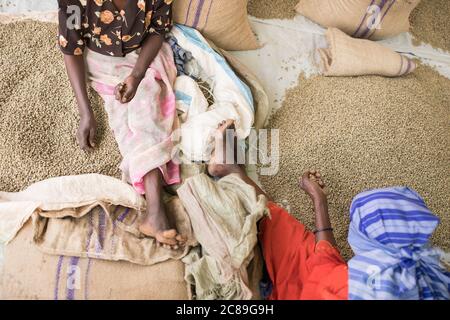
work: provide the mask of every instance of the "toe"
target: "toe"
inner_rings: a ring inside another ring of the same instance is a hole
[[[224,131],[225,131],[225,129],[229,128],[231,129],[234,124],[235,121],[231,119],[227,119],[229,120],[225,120],[220,123],[219,128]]]
[[[163,233],[158,234],[156,238],[157,240],[158,241],[162,243],[163,247],[167,245],[169,246],[169,247],[173,245],[177,245],[178,243],[175,239],[175,237],[169,238],[163,236],[164,231]]]
[[[301,189],[302,188],[304,187],[303,180],[305,178],[301,177],[298,182]]]
[[[171,238],[163,238],[161,242],[170,246],[175,245],[177,245],[178,242],[175,239]]]
[[[301,179],[302,183],[305,179],[309,179],[310,175],[310,173],[311,172],[307,171],[302,175]]]
[[[162,232],[162,236],[165,238],[171,239],[175,239],[177,235],[177,231],[174,229],[169,229],[171,230],[167,230]]]
[[[235,121],[233,120],[228,120],[225,125],[225,128],[229,130],[234,130],[235,128]]]
[[[310,179],[309,172],[308,170],[307,172],[305,172],[299,180],[299,184],[301,188],[305,188],[306,186],[306,181]]]

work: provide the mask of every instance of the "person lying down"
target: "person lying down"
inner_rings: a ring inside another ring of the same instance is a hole
[[[237,139],[233,132],[235,123],[231,120],[227,120],[221,124],[216,135],[216,149],[208,166],[208,172],[212,177],[220,178],[233,174],[254,188],[257,196],[263,195],[269,200],[268,207],[270,218],[263,218],[259,223],[259,238],[268,274],[273,284],[273,288],[270,299],[318,299],[322,298],[347,299],[347,265],[338,251],[331,224],[328,214],[327,198],[324,190],[325,186],[319,172],[313,171],[306,171],[300,179],[300,186],[311,198],[314,204],[316,219],[316,229],[314,233],[309,231],[285,210],[273,202],[269,196],[246,174],[245,167],[237,163],[237,141],[230,143],[228,139]],[[319,294],[320,288],[325,287],[332,287],[333,294],[323,297]],[[234,158],[234,163],[229,160]]]
[[[169,224],[161,199],[163,186],[180,182],[179,167],[171,161],[172,140],[171,136],[176,120],[175,96],[172,88],[177,74],[170,45],[164,42],[165,34],[172,29],[172,14],[171,1],[163,0],[118,0],[106,1],[58,0],[59,10],[59,45],[63,53],[67,71],[79,108],[80,122],[77,134],[77,141],[82,149],[88,151],[95,147],[96,122],[88,98],[86,86],[88,80],[91,85],[104,100],[110,126],[113,131],[123,158],[121,168],[125,177],[140,194],[145,194],[147,203],[146,217],[140,227],[140,231],[147,236],[154,237],[161,244],[175,249],[184,244],[186,240]]]
[[[253,186],[257,196],[264,194],[269,201],[268,206],[271,215],[259,221],[259,239],[270,284],[262,287],[268,288],[265,296],[269,299],[276,300],[385,299],[450,299],[450,275],[440,263],[445,254],[439,249],[431,247],[428,241],[440,221],[428,208],[417,193],[406,187],[393,187],[363,192],[356,196],[351,204],[350,219],[349,242],[355,255],[347,264],[339,253],[328,213],[327,193],[321,175],[318,171],[306,171],[299,180],[299,187],[307,193],[313,202],[315,217],[315,231],[311,232],[284,209],[271,201],[269,196],[247,176],[245,168],[237,163],[236,139],[233,133],[234,127],[232,119],[222,123],[218,130],[216,138],[216,146],[222,146],[222,149],[216,148],[208,168],[209,175],[219,178],[232,174],[236,175],[247,184]],[[227,139],[235,139],[234,143],[227,143]]]

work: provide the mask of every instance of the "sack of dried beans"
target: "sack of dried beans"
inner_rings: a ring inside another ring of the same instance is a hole
[[[319,49],[323,70],[324,76],[346,76],[377,75],[391,77],[395,77],[405,75],[415,70],[416,66],[415,62],[408,58],[378,43],[369,40],[352,38],[336,28],[329,28],[326,33],[328,48],[324,49]]]
[[[325,27],[334,27],[343,31],[352,37],[378,40],[394,36],[403,32],[409,31],[410,26],[409,17],[413,9],[419,4],[420,0],[300,0],[296,8],[297,12],[315,22]]]

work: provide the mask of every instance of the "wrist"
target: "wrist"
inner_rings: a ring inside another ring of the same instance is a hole
[[[333,233],[334,229],[330,226],[328,227],[326,227],[318,228],[312,232],[315,234],[315,235],[319,233],[321,233],[328,232]]]
[[[84,114],[88,114],[92,113],[92,111],[89,100],[86,95],[86,97],[77,97],[77,103],[80,116]]]
[[[89,119],[93,118],[93,113],[91,108],[87,108],[79,112],[80,115],[80,118],[83,120],[91,120]]]
[[[145,72],[142,72],[138,70],[133,70],[131,74],[129,75],[132,77],[137,81],[140,83],[144,77],[145,76]]]
[[[312,195],[311,198],[313,202],[314,207],[322,207],[327,206],[327,200],[326,196],[322,194],[317,194],[319,195]]]

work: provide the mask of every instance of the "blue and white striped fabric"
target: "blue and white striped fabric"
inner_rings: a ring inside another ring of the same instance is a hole
[[[428,242],[430,237],[439,223],[439,219],[429,210],[421,197],[414,191],[405,187],[394,187],[384,189],[374,190],[362,193],[355,197],[351,205],[350,214],[351,221],[348,240],[355,254],[349,262],[349,300],[390,299],[399,299],[403,300],[416,299],[424,299],[429,300],[450,298],[450,274],[440,264],[440,258],[443,252],[436,248],[431,248]]]

